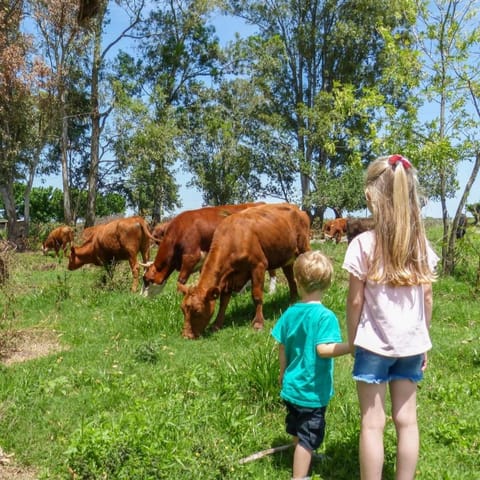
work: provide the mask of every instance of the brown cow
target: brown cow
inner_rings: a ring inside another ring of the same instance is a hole
[[[263,284],[266,270],[271,269],[282,268],[289,284],[291,299],[295,299],[297,291],[293,275],[293,261],[299,254],[309,250],[310,222],[307,214],[294,205],[285,203],[259,206],[234,214],[227,218],[218,226],[213,238],[211,247],[206,259],[197,285],[188,287],[178,283],[178,289],[185,295],[181,307],[185,317],[182,335],[188,338],[196,338],[203,333],[213,314],[215,307],[215,301],[220,295],[220,306],[213,329],[220,329],[223,325],[225,314],[232,293],[240,291],[249,279],[252,284],[252,296],[256,309],[255,316],[252,322],[254,329],[262,329],[264,324],[263,309]]]
[[[66,226],[61,226],[56,228],[50,232],[47,238],[42,244],[42,249],[43,255],[46,255],[50,249],[55,249],[55,254],[57,257],[61,247],[66,255],[67,247],[73,243],[74,239],[74,231],[72,227]]]
[[[139,269],[137,255],[140,251],[143,262],[148,261],[151,236],[146,223],[142,217],[136,216],[128,218],[118,219],[108,223],[89,228],[82,246],[71,246],[71,250],[68,267],[69,270],[74,270],[90,263],[99,266],[107,266],[115,261],[128,260],[133,276],[132,291],[136,291],[138,285]]]
[[[174,270],[179,271],[178,282],[185,284],[192,273],[200,267],[210,247],[215,230],[220,223],[231,214],[264,203],[246,203],[244,204],[206,207],[182,212],[169,222],[157,252],[155,260],[150,264],[144,265],[147,269],[143,277],[145,290],[144,295],[152,295],[159,293]],[[153,284],[158,285],[156,289]]]
[[[337,218],[326,222],[323,228],[323,233],[327,239],[335,239],[337,245],[341,240],[342,236],[346,234],[346,230],[347,218]]]
[[[347,240],[349,244],[353,238],[361,233],[368,230],[372,230],[374,227],[374,220],[371,218],[358,218],[360,219],[352,218],[348,218],[346,228]]]

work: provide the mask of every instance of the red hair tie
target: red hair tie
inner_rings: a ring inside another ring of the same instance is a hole
[[[388,159],[388,163],[393,166],[394,166],[399,162],[402,164],[405,169],[408,169],[412,167],[412,165],[410,161],[406,158],[399,154],[394,154],[396,155],[391,155]]]

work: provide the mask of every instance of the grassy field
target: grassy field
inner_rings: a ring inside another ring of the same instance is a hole
[[[118,265],[113,278],[105,281],[103,269],[89,266],[73,272],[66,271],[66,261],[31,253],[16,254],[10,264],[10,279],[0,290],[1,351],[5,352],[22,332],[55,338],[62,349],[43,357],[0,367],[0,446],[22,465],[35,467],[39,479],[245,479],[290,479],[292,449],[241,465],[238,460],[258,451],[290,442],[284,430],[284,409],[279,399],[277,350],[269,331],[288,303],[288,290],[283,283],[274,295],[265,294],[266,328],[255,333],[250,326],[253,308],[249,293],[234,297],[228,310],[225,329],[191,342],[180,337],[183,318],[173,275],[163,295],[150,299],[129,292],[131,279],[127,264]],[[479,258],[478,242],[461,248],[458,278],[441,278],[434,286],[433,349],[429,357],[429,366],[419,391],[418,410],[421,433],[421,451],[417,479],[479,480],[480,476],[480,293],[473,287]],[[354,383],[351,378],[352,357],[342,357],[336,361],[335,379],[336,393],[327,411],[327,435],[320,450],[326,458],[313,466],[313,479],[348,480],[358,478],[358,446],[359,415]],[[346,275],[341,268],[346,244],[314,244],[333,258],[336,277],[323,302],[337,313],[345,332]],[[386,460],[384,479],[394,479],[395,433],[389,419],[385,439]],[[434,246],[438,245],[439,231],[428,230]]]

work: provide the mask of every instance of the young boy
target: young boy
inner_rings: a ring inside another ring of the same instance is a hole
[[[287,309],[275,325],[271,334],[279,343],[279,351],[281,396],[287,408],[286,423],[286,431],[294,437],[295,447],[293,463],[293,480],[307,479],[313,453],[323,442],[325,427],[325,412],[328,403],[333,394],[333,357],[350,353],[349,343],[343,343],[337,318],[334,313],[321,304],[322,293],[330,286],[333,274],[333,267],[329,259],[319,251],[308,251],[297,258],[293,266],[294,274],[301,300]]]

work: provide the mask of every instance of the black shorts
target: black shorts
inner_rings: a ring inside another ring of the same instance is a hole
[[[300,445],[309,450],[314,451],[320,446],[324,438],[326,424],[325,419],[326,407],[312,408],[303,407],[292,404],[284,400],[287,409],[287,413],[285,421],[286,425],[286,430],[288,434],[298,437]]]

